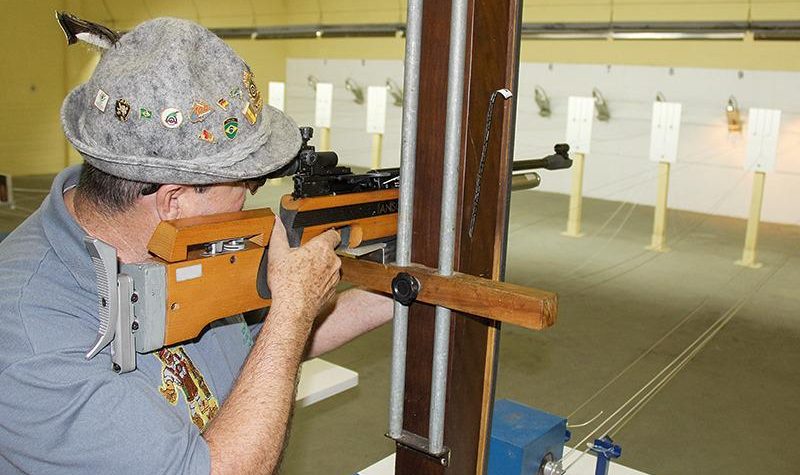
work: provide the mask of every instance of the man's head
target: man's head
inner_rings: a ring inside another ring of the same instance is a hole
[[[91,78],[68,94],[62,107],[62,124],[67,138],[86,160],[78,193],[104,211],[124,211],[140,199],[169,198],[168,202],[194,212],[217,211],[221,204],[232,205],[242,200],[248,182],[281,167],[294,157],[301,144],[297,125],[283,113],[265,104],[249,68],[224,42],[202,26],[180,19],[160,18],[139,25],[105,50]],[[214,201],[207,206],[203,210],[202,201]]]

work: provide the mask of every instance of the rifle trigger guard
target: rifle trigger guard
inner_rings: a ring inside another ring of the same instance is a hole
[[[345,250],[350,248],[350,244],[351,226],[345,226],[339,230],[341,240],[337,250]]]
[[[392,279],[392,296],[396,301],[405,306],[409,306],[417,299],[421,285],[417,278],[410,274],[405,272],[400,272]]]

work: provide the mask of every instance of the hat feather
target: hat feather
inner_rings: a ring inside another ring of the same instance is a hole
[[[102,50],[107,50],[116,44],[120,37],[119,34],[102,25],[84,20],[65,12],[56,12],[56,17],[66,37],[68,45],[71,45],[81,41],[98,48]]]

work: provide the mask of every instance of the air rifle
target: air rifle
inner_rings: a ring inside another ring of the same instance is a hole
[[[338,158],[335,152],[317,152],[308,143],[313,135],[313,128],[301,126],[302,147],[296,158],[286,166],[268,177],[293,176],[294,190],[290,195],[283,196],[280,203],[280,217],[286,227],[290,245],[297,246],[332,228],[340,229],[342,233],[342,247],[345,251],[354,250],[362,258],[365,251],[379,249],[383,256],[382,262],[394,261],[394,244],[397,228],[399,168],[390,168],[367,171],[363,174],[354,174],[349,167],[338,166]],[[512,185],[513,189],[530,189],[539,185],[541,179],[534,169],[555,170],[569,168],[573,162],[568,155],[569,147],[566,143],[554,146],[555,153],[540,159],[513,162]]]
[[[195,338],[210,323],[222,318],[270,306],[271,301],[267,281],[267,246],[275,220],[273,212],[267,208],[166,221],[158,225],[148,245],[152,259],[143,263],[118,264],[116,249],[96,238],[86,237],[84,241],[93,262],[98,282],[100,324],[97,339],[86,357],[90,359],[111,343],[113,369],[121,374],[136,369],[136,354],[149,352]],[[433,269],[417,265],[402,267],[392,265],[393,244],[397,228],[398,169],[373,170],[359,175],[339,165],[335,152],[317,152],[308,143],[312,134],[311,128],[301,128],[303,145],[296,158],[284,167],[265,178],[293,175],[294,192],[281,198],[280,214],[292,246],[298,246],[328,229],[335,228],[341,233],[342,279],[370,290],[389,294],[406,306],[416,301],[440,305],[457,311],[534,329],[546,328],[554,323],[557,311],[557,296],[553,293],[459,273],[444,278]],[[566,149],[557,147],[555,156],[546,157],[542,168],[566,168]]]

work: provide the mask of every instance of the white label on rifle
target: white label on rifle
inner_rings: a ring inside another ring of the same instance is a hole
[[[315,127],[323,127],[330,128],[331,126],[332,107],[333,95],[333,84],[329,83],[317,83],[316,88],[316,99],[315,122]]]
[[[681,103],[661,102],[655,101],[653,105],[651,131],[651,137],[649,158],[653,161],[675,163],[677,158],[679,134],[682,108]]]
[[[175,276],[176,282],[181,282],[189,280],[198,278],[202,276],[202,264],[196,264],[194,265],[178,268],[177,268],[175,272]]]
[[[386,87],[380,86],[368,86],[367,107],[367,116],[366,127],[367,133],[376,134],[385,134],[386,114],[387,92]]]
[[[748,115],[747,134],[747,158],[745,164],[745,169],[754,171],[769,172],[774,171],[776,158],[781,115],[781,110],[751,108]]]
[[[566,132],[566,142],[570,147],[570,151],[577,153],[587,154],[590,152],[591,136],[594,108],[594,99],[591,97],[580,97],[570,96],[568,102],[568,114]]]
[[[273,107],[281,111],[285,111],[285,83],[281,82],[268,82],[268,104]]]

